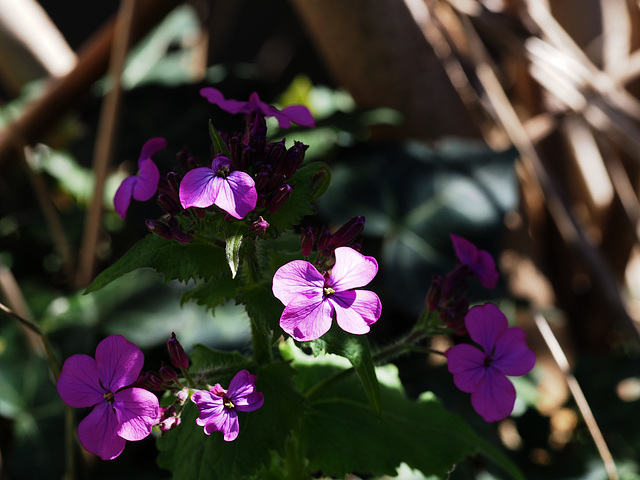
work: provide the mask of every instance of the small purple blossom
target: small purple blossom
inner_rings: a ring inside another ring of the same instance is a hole
[[[218,384],[208,390],[200,390],[192,394],[191,399],[199,408],[200,414],[196,421],[197,425],[204,427],[205,434],[209,435],[214,431],[221,431],[224,435],[224,441],[233,441],[239,434],[239,425],[237,412],[249,412],[259,409],[264,403],[263,393],[257,392],[255,385],[256,376],[251,374],[246,370],[241,370],[232,379],[228,390],[224,389]]]
[[[338,325],[345,331],[355,334],[364,334],[370,331],[370,325],[376,322],[381,314],[381,302],[376,294],[367,290],[352,290],[368,284],[377,274],[378,266],[375,258],[363,255],[348,247],[340,247],[335,250],[335,262],[330,275],[323,275],[311,263],[301,260],[295,260],[279,268],[273,279],[272,293],[285,305],[280,321],[280,326],[297,341],[308,341],[318,339],[329,330],[335,313]]]
[[[181,181],[179,193],[181,203],[184,208],[195,207],[205,208],[214,204],[234,217],[239,219],[243,218],[256,207],[257,195],[253,178],[245,172],[239,171],[231,171],[231,160],[225,156],[219,155],[214,158],[211,168],[201,167],[190,170]]]
[[[485,288],[493,289],[496,285],[499,277],[493,257],[487,251],[481,250],[467,240],[451,233],[450,237],[452,241],[456,255],[459,261],[468,268],[478,279]]]
[[[95,407],[90,414],[81,421],[78,427],[78,436],[81,444],[88,451],[97,455],[104,460],[114,459],[121,454],[127,441],[141,440],[149,435],[159,416],[159,402],[155,395],[144,389],[130,386],[135,383],[142,368],[144,360],[143,354],[138,346],[119,335],[111,335],[100,342],[96,349],[95,358],[82,354],[73,355],[66,360],[57,383],[57,390],[64,403],[74,408]]]
[[[132,197],[138,201],[147,201],[156,193],[160,177],[158,168],[150,157],[166,147],[166,140],[161,137],[156,137],[149,140],[143,145],[138,162],[139,173],[123,180],[114,197],[114,207],[116,211],[122,218],[126,218],[126,213]]]
[[[258,113],[264,116],[274,116],[277,120],[280,128],[289,128],[292,122],[296,123],[300,125],[313,128],[316,125],[314,119],[308,108],[302,105],[292,105],[280,110],[260,100],[258,95],[255,91],[250,95],[249,100],[245,102],[232,99],[226,99],[220,91],[212,87],[208,87],[200,90],[200,94],[204,97],[211,103],[217,105],[224,110],[232,114],[243,113],[245,114]]]
[[[475,306],[468,311],[465,320],[466,327],[471,337],[482,349],[466,344],[459,344],[449,349],[446,353],[449,371],[453,374],[454,383],[461,390],[471,394],[472,407],[488,422],[502,420],[512,412],[516,397],[515,389],[506,376],[523,376],[534,367],[536,359],[534,352],[525,344],[525,332],[517,327],[508,327],[507,319],[497,306],[488,303],[481,306]]]

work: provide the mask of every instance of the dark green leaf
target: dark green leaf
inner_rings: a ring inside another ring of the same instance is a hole
[[[239,252],[242,242],[243,238],[242,234],[228,235],[226,239],[225,252],[226,258],[232,274],[232,278],[235,278],[238,270],[239,264]]]
[[[230,153],[226,146],[224,142],[218,133],[216,129],[215,129],[211,120],[209,120],[209,134],[216,154],[221,154],[227,157],[230,157]]]
[[[218,278],[214,277],[205,282],[199,284],[184,293],[181,300],[181,304],[185,304],[186,302],[193,301],[200,305],[206,306],[206,308],[214,311],[216,307],[234,299],[238,293],[240,286],[238,280],[232,278],[227,272]]]
[[[162,238],[156,235],[147,235],[130,249],[122,258],[98,275],[84,293],[92,292],[105,286],[123,275],[139,268],[149,267],[164,275],[166,281],[174,279],[184,282],[193,278],[201,278],[206,280],[227,270],[227,264],[225,255],[221,248],[212,245],[198,244],[183,245],[175,241]]]

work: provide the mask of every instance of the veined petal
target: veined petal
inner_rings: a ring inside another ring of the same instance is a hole
[[[166,147],[166,140],[162,137],[155,137],[148,140],[142,147],[138,165],[140,169],[142,168],[141,164],[147,159],[150,159],[153,155]]]
[[[100,342],[97,347],[95,356],[98,372],[98,376],[103,386],[110,392],[115,392],[121,388],[129,385],[136,381],[143,366],[144,360],[144,355],[137,345],[128,341],[122,335],[111,335]]]
[[[68,358],[65,362],[57,382],[57,389],[60,396],[64,403],[75,408],[81,408],[95,405],[104,402],[103,394],[107,392],[100,386],[96,362],[92,357],[82,354],[75,354]]]
[[[496,305],[489,303],[472,307],[468,312],[465,318],[465,325],[472,339],[484,349],[487,354],[490,354],[497,343],[498,339],[508,328],[508,320],[502,311]]]
[[[511,376],[519,376],[524,375],[530,371],[535,365],[536,359],[534,352],[528,348],[525,341],[526,335],[524,331],[517,327],[509,327],[499,338],[495,348],[495,352],[493,356],[493,366],[504,374]]]
[[[117,433],[119,425],[115,413],[109,404],[103,401],[95,407],[89,415],[82,420],[78,426],[78,438],[83,447],[89,452],[99,456],[102,460],[110,460],[115,458],[121,454],[124,449],[126,442],[124,438],[120,437]]]
[[[138,176],[131,176],[124,179],[118,188],[114,197],[114,207],[115,211],[119,214],[121,218],[126,218],[126,212],[130,203],[133,192],[133,188],[138,180]]]
[[[331,326],[333,314],[333,307],[331,303],[321,299],[312,301],[302,296],[298,296],[289,302],[284,310],[280,320],[280,325],[282,329],[296,340],[301,341],[308,341],[318,339],[327,332]]]
[[[180,202],[185,209],[193,206],[201,208],[205,208],[214,204],[223,182],[222,178],[216,176],[212,170],[206,167],[199,167],[187,172],[180,184],[179,191]]]
[[[243,218],[250,212],[255,209],[257,201],[257,193],[253,178],[244,172],[239,171],[235,171],[230,173],[228,177],[222,181],[218,195],[214,203],[220,208],[234,217],[239,219]]]
[[[365,286],[374,278],[378,270],[378,264],[374,257],[366,256],[349,247],[340,247],[335,249],[335,254],[336,260],[330,276],[329,285],[337,292]]]
[[[121,390],[115,393],[113,406],[116,411],[117,420],[119,425],[118,435],[126,440],[132,441],[141,440],[149,435],[153,426],[159,418],[159,405],[158,398],[152,393],[144,389],[135,387]]]
[[[192,394],[191,399],[197,406],[200,412],[199,416],[196,420],[197,425],[204,426],[214,418],[222,416],[225,411],[223,398],[207,390],[199,390]],[[205,431],[205,433],[210,434]]]
[[[156,193],[160,177],[158,168],[152,160],[149,158],[140,163],[138,178],[133,187],[132,195],[135,200],[140,201],[144,201],[148,200]]]
[[[488,368],[485,381],[480,384],[478,389],[470,395],[473,408],[482,416],[485,421],[490,422],[501,420],[509,416],[512,412],[516,397],[516,393],[515,389],[509,380],[499,372],[492,368]]]
[[[370,325],[376,322],[381,314],[381,303],[377,295],[371,291],[363,290],[355,290],[351,291],[337,292],[329,296],[328,300],[335,306],[337,324],[344,330],[353,334],[364,334],[370,331]]]
[[[484,365],[487,355],[474,346],[466,344],[459,344],[449,349],[446,353],[448,365],[448,369],[453,375],[454,382],[457,388],[464,392],[471,393],[477,390],[486,377],[486,368]]]
[[[312,264],[306,261],[300,260],[294,260],[284,265],[277,270],[273,278],[272,292],[285,306],[293,299],[300,295],[304,296],[315,301],[321,300],[324,284],[324,278]]]
[[[222,415],[211,418],[204,427],[204,432],[209,435],[212,431],[221,431],[224,435],[224,441],[233,441],[238,436],[239,430],[239,424],[237,414],[234,410],[227,410],[225,409]]]
[[[264,401],[262,393],[257,392],[255,385],[257,377],[251,374],[246,370],[242,370],[235,375],[230,384],[228,391],[228,395],[237,410],[247,412],[253,411],[261,407]]]
[[[280,115],[285,117],[291,121],[299,125],[308,127],[312,128],[315,127],[315,121],[311,113],[308,108],[302,105],[291,105],[284,108],[280,111]]]

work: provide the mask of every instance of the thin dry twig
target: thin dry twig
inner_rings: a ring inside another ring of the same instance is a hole
[[[601,432],[580,386],[575,377],[572,373],[567,359],[562,348],[556,338],[547,321],[541,313],[535,311],[534,316],[536,325],[540,332],[552,355],[559,367],[582,415],[602,459],[607,473],[610,480],[618,480],[618,475],[615,463],[604,438]]]
[[[98,128],[98,134],[95,147],[93,167],[95,178],[94,195],[85,218],[85,228],[80,253],[79,265],[76,280],[77,286],[85,286],[91,281],[94,272],[96,257],[96,249],[98,244],[103,214],[103,195],[108,166],[111,160],[116,134],[116,130],[122,94],[121,77],[130,43],[132,26],[136,9],[136,0],[122,0],[116,23],[116,34],[114,38],[109,74],[113,83],[112,88],[105,98],[101,112]]]

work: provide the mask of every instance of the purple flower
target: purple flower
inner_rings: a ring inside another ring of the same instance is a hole
[[[456,255],[460,262],[464,265],[468,267],[471,272],[475,275],[483,286],[490,289],[495,288],[499,277],[493,257],[487,252],[479,249],[469,241],[457,235],[451,234],[450,237],[452,241]]]
[[[340,247],[335,250],[335,262],[330,275],[322,275],[310,262],[299,260],[293,261],[279,268],[273,279],[273,293],[285,306],[279,325],[297,341],[309,341],[319,338],[330,329],[334,313],[336,311],[337,323],[342,329],[352,334],[366,334],[370,329],[370,325],[376,322],[381,314],[381,302],[375,293],[365,290],[351,290],[366,285],[374,278],[379,268],[375,258],[363,255],[348,247]]]
[[[234,376],[227,391],[217,384],[209,390],[200,390],[192,394],[191,399],[199,408],[200,414],[196,421],[197,425],[204,427],[205,434],[209,435],[214,431],[221,431],[224,435],[224,441],[232,441],[238,436],[239,426],[237,412],[250,412],[256,410],[262,406],[264,402],[263,394],[256,391],[255,382],[257,378],[246,370],[242,370]]]
[[[166,147],[166,140],[161,137],[156,137],[149,140],[143,145],[138,162],[138,167],[139,171],[138,175],[130,176],[123,180],[114,197],[114,207],[116,211],[122,218],[126,218],[126,213],[132,197],[138,201],[147,201],[156,193],[158,186],[160,175],[157,167],[151,158],[154,154]]]
[[[230,171],[231,160],[225,156],[219,155],[214,158],[211,168],[203,167],[196,168],[187,172],[180,184],[179,194],[181,203],[185,209],[193,206],[203,208],[210,206],[214,204],[234,217],[240,219],[244,217],[256,207],[257,195],[253,178],[245,172],[237,171]]]
[[[253,92],[250,96],[248,101],[245,102],[232,99],[225,99],[222,93],[218,90],[211,87],[200,89],[200,94],[204,97],[211,103],[217,105],[224,110],[232,114],[243,113],[245,114],[258,113],[264,116],[274,116],[277,120],[280,128],[289,128],[292,122],[296,123],[300,125],[313,128],[316,125],[314,119],[307,107],[300,105],[292,105],[280,110],[261,101],[257,93]]]
[[[469,309],[465,319],[466,327],[471,337],[483,350],[468,344],[460,344],[451,348],[446,352],[449,370],[453,375],[454,384],[461,390],[471,394],[472,406],[488,423],[506,418],[512,411],[516,396],[515,388],[506,376],[520,376],[529,372],[535,364],[536,359],[533,351],[528,348],[525,342],[525,331],[516,327],[508,327],[507,319],[497,306],[489,303]]]
[[[141,440],[149,435],[159,416],[159,402],[155,395],[145,389],[129,386],[136,381],[143,365],[144,359],[143,354],[138,346],[119,335],[111,335],[99,343],[96,349],[95,358],[82,354],[73,355],[66,360],[57,383],[57,389],[62,400],[68,405],[75,408],[95,406],[91,413],[81,421],[78,427],[78,435],[80,442],[86,450],[97,455],[104,460],[116,458],[124,449],[126,440],[133,441]]]

